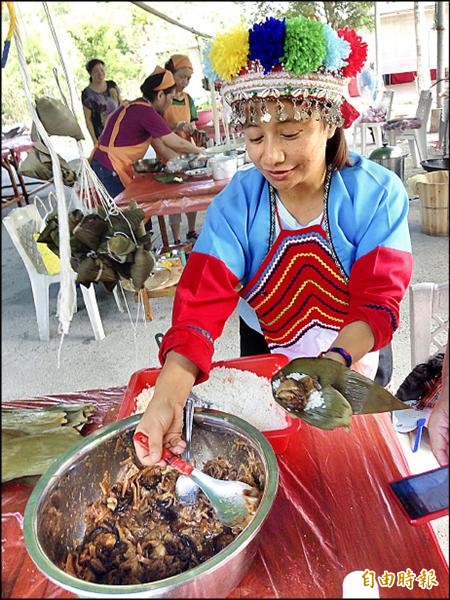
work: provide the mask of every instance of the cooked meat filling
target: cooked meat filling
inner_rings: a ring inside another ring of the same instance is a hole
[[[232,542],[243,529],[231,528],[219,522],[207,497],[200,491],[196,505],[183,505],[178,502],[175,492],[175,485],[178,473],[169,467],[160,468],[156,466],[140,468],[130,459],[116,482],[111,486],[107,472],[100,484],[101,498],[88,506],[86,514],[86,530],[83,540],[74,551],[69,553],[62,567],[69,573],[81,579],[102,584],[136,584],[160,580],[190,569],[207,560]],[[203,468],[204,472],[219,479],[241,480],[255,488],[248,502],[249,509],[254,514],[259,503],[262,489],[260,478],[249,465],[242,465],[237,469],[221,456],[207,462]]]
[[[295,411],[303,410],[307,407],[311,394],[316,391],[320,391],[321,387],[317,376],[302,375],[301,377],[297,378],[290,376],[283,378],[278,388],[275,393],[277,400],[288,409]]]

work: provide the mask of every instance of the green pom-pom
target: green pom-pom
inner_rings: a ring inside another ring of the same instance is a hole
[[[323,24],[317,21],[300,16],[286,19],[286,33],[284,47],[284,54],[282,62],[286,70],[294,72],[296,75],[300,75],[317,71],[324,62],[326,54],[327,47]]]

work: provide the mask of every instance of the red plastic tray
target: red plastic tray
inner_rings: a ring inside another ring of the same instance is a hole
[[[273,373],[278,370],[289,361],[283,354],[271,354],[217,361],[212,363],[212,368],[217,367],[233,368],[250,371],[259,376],[263,376],[270,379]],[[135,397],[147,386],[153,386],[161,370],[160,368],[149,368],[136,371],[130,378],[124,397],[117,416],[117,420],[125,418],[134,413],[135,409]],[[295,433],[300,427],[301,421],[286,415],[288,426],[282,429],[262,431],[262,432],[271,444],[276,454],[280,454],[287,449],[291,435]]]

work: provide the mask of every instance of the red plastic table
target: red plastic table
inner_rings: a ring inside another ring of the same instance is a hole
[[[240,584],[231,594],[231,598],[342,598],[342,579],[352,570],[367,570],[368,578],[379,578],[380,596],[384,598],[448,598],[448,567],[438,545],[434,532],[429,524],[417,527],[411,526],[395,503],[387,483],[409,473],[388,414],[353,417],[350,433],[343,430],[323,431],[304,424],[292,439],[286,452],[278,457],[280,476],[279,490],[272,510],[261,532],[261,544],[250,569]],[[25,506],[31,491],[30,485],[17,482],[2,484],[2,598],[69,598],[74,596],[55,585],[39,572],[26,552],[22,532],[22,522]],[[88,426],[88,432],[114,420],[126,388],[111,388],[16,401],[22,407],[28,403],[64,401],[75,402],[82,400],[94,403],[97,409],[94,423]],[[415,576],[411,579],[401,579],[408,568]]]
[[[29,152],[33,147],[33,143],[29,134],[24,134],[10,139],[2,139],[1,144],[1,150],[2,158],[8,157],[12,154],[16,159],[19,164],[21,158],[21,154],[25,152]]]
[[[2,209],[14,204],[21,206],[23,200],[27,205],[29,201],[29,195],[24,181],[18,169],[21,161],[22,154],[29,151],[34,147],[29,133],[9,139],[2,139],[1,150],[1,165],[8,173],[10,184],[2,186],[2,205]],[[11,188],[11,192],[3,192],[6,188]]]
[[[155,180],[152,173],[146,174],[137,174],[130,185],[114,199],[119,207],[126,208],[132,200],[137,201],[147,217],[157,216],[164,248],[168,247],[169,243],[164,215],[177,214],[205,210],[217,194],[228,184],[229,180],[216,181],[211,178],[202,180],[193,180],[180,183],[162,183]]]

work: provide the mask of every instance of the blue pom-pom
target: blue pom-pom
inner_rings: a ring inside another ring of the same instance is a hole
[[[212,81],[218,81],[221,79],[217,73],[214,70],[211,65],[210,58],[211,42],[208,42],[204,49],[202,53],[202,65],[203,73],[205,77]]]
[[[268,73],[274,66],[279,64],[284,52],[284,43],[286,31],[286,27],[285,20],[279,20],[271,17],[260,23],[256,23],[249,31],[249,59],[253,61],[258,60],[264,69],[264,73]]]
[[[327,24],[324,24],[324,30],[327,46],[326,57],[325,55],[324,65],[327,70],[331,72],[337,71],[347,64],[346,60],[350,54],[351,48],[350,44],[342,38]]]

